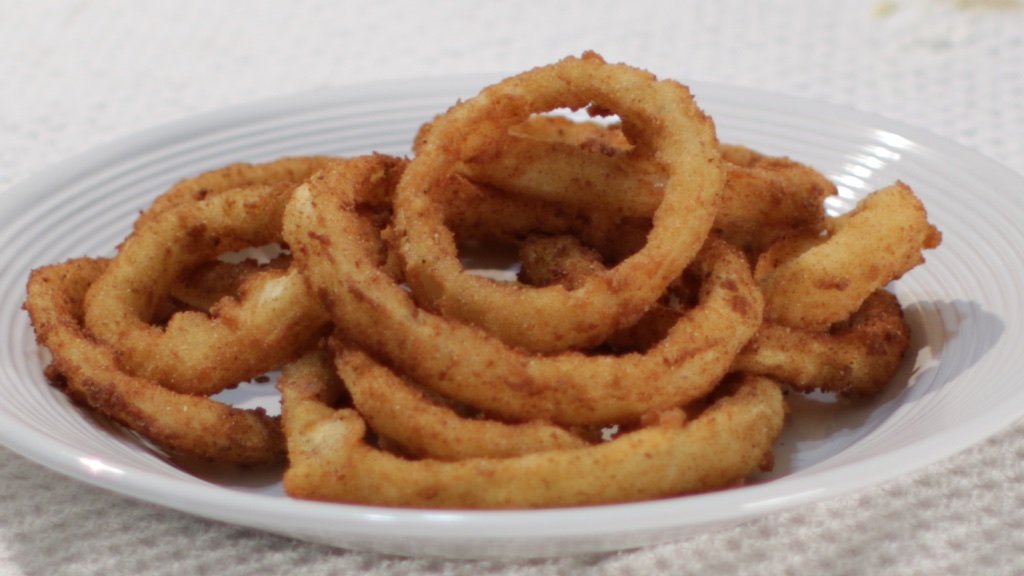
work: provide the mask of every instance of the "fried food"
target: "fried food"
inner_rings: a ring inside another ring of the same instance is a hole
[[[167,209],[184,204],[192,204],[226,191],[260,185],[261,186],[295,185],[334,159],[326,156],[295,156],[282,158],[262,163],[236,163],[212,170],[206,171],[190,178],[183,179],[157,197],[135,222],[136,228],[146,224],[149,220]]]
[[[942,236],[928,220],[925,208],[909,187],[901,182],[872,193],[862,200],[853,211],[832,220],[828,239],[780,265],[760,281],[766,302],[765,321],[797,328],[822,331],[850,317],[871,293],[923,262],[923,251],[938,246]]]
[[[505,79],[436,118],[396,187],[394,200],[396,247],[404,263],[406,278],[420,306],[478,326],[509,344],[531,351],[554,352],[596,345],[619,327],[633,323],[696,255],[713,221],[723,178],[713,125],[682,85],[624,65],[609,64],[591,53],[581,58],[570,58]],[[603,274],[593,275],[572,292],[558,285],[539,288],[512,283],[500,283],[465,272],[460,262],[453,234],[445,226],[444,206],[432,191],[444,183],[460,161],[498,153],[509,128],[527,119],[531,114],[561,107],[612,110],[622,118],[624,132],[635,141],[633,153],[642,155],[666,170],[662,198],[652,217],[653,224],[642,248]]]
[[[206,397],[177,393],[147,379],[130,375],[121,369],[117,352],[96,340],[83,327],[84,302],[86,291],[110,266],[107,260],[78,259],[35,269],[29,279],[26,306],[40,344],[50,350],[53,360],[48,369],[49,376],[62,382],[68,395],[97,412],[122,424],[172,454],[230,463],[250,465],[280,461],[284,455],[284,441],[277,421],[262,410],[242,410],[219,403]]]
[[[596,504],[652,499],[714,489],[739,482],[770,460],[772,447],[784,423],[785,408],[779,385],[765,378],[747,376],[736,386],[735,391],[713,402],[711,406],[692,420],[669,418],[594,446],[552,450],[505,458],[483,457],[451,461],[428,459],[409,460],[373,447],[366,442],[367,426],[357,410],[332,408],[320,400],[330,382],[281,382],[283,421],[291,464],[284,476],[285,491],[295,497],[342,502],[425,508],[528,508]]]
[[[558,283],[570,288],[578,284],[582,278],[604,268],[604,256],[598,251],[584,244],[577,238],[571,235],[530,237],[520,245],[521,267],[518,276],[523,282],[541,286]],[[646,352],[661,342],[685,313],[687,307],[693,307],[697,302],[696,298],[699,281],[693,273],[685,274],[667,288],[666,293],[635,324],[622,328],[610,336],[601,346],[610,350],[620,352]]]
[[[832,326],[828,331],[805,330],[765,321],[737,358],[732,370],[768,376],[802,392],[819,390],[849,396],[871,396],[881,391],[896,371],[909,345],[910,331],[898,301],[891,293],[880,289],[873,292],[849,318]],[[569,286],[576,284],[580,278],[603,268],[600,254],[571,236],[533,238],[521,246],[522,266],[519,278],[542,285],[557,281]],[[646,350],[664,338],[670,328],[685,311],[687,298],[684,285],[680,285],[635,324],[612,335],[605,344],[619,350]],[[769,249],[758,262],[757,268],[765,275],[810,247],[825,242],[827,238],[814,236],[788,239]]]
[[[768,156],[742,146],[734,145],[722,145],[720,149],[726,168],[726,180],[722,203],[715,221],[714,232],[724,239],[737,246],[753,258],[782,238],[798,234],[823,231],[826,221],[824,199],[837,193],[835,185],[816,170],[786,157]]]
[[[583,438],[561,427],[539,420],[516,423],[508,423],[486,417],[429,392],[404,379],[363,351],[351,345],[337,344],[334,361],[337,373],[341,378],[355,408],[375,433],[399,445],[405,454],[442,460],[458,460],[477,457],[502,458],[555,449],[579,448],[588,445]]]
[[[661,202],[665,171],[655,164],[629,154],[630,146],[618,125],[604,126],[587,122],[573,122],[563,117],[531,116],[519,125],[512,127],[497,153],[477,156],[460,164],[457,170],[471,181],[520,196],[581,208],[605,218],[649,218]],[[744,146],[722,144],[720,148],[726,177],[713,231],[754,257],[778,239],[802,230],[821,230],[825,220],[823,199],[836,193],[835,185],[817,171],[789,158],[767,156]]]
[[[586,245],[574,235],[562,235],[550,236],[532,236],[523,241],[519,246],[520,268],[518,275],[520,281],[537,286],[560,284],[571,290],[580,285],[585,277],[603,271],[605,267],[602,254],[597,250]]]
[[[822,174],[796,161],[718,142],[713,125],[683,85],[587,53],[505,79],[420,126],[410,159],[375,153],[351,157],[288,157],[260,164],[234,164],[178,182],[142,213],[112,259],[75,259],[33,270],[25,304],[40,344],[53,355],[45,375],[84,408],[121,424],[169,455],[241,465],[287,462],[284,490],[296,498],[391,506],[455,508],[526,508],[600,504],[668,497],[735,486],[773,463],[773,449],[787,416],[784,389],[866,397],[883,391],[901,364],[911,339],[900,304],[883,286],[918,264],[942,240],[912,189],[899,183],[871,195],[849,214],[828,218],[822,201],[836,189]],[[210,395],[249,379],[271,380],[277,371],[282,417],[220,404]],[[515,280],[492,281],[470,266],[470,249],[519,251],[519,271]],[[596,120],[574,121],[549,110],[583,110]]]
[[[290,258],[285,255],[273,259],[264,264],[253,258],[246,258],[236,262],[217,260],[205,262],[183,271],[170,289],[170,296],[179,306],[177,311],[183,308],[208,312],[223,298],[236,296],[243,290],[243,286],[261,272],[268,270],[286,270],[290,263]]]
[[[737,357],[734,366],[735,370],[769,376],[804,392],[819,390],[849,396],[871,396],[879,393],[892,378],[906,353],[910,340],[910,330],[896,296],[883,290],[875,290],[849,319],[826,332],[803,330],[766,322]]]
[[[633,145],[624,134],[620,122],[575,121],[564,116],[553,114],[534,114],[520,124],[509,129],[510,136],[542,141],[568,143],[584,149],[589,149],[610,156],[622,153],[631,149]]]
[[[510,194],[474,183],[454,174],[437,191],[437,200],[445,205],[445,223],[452,231],[458,243],[480,241],[511,246],[516,246],[531,236],[568,234],[578,237],[588,245],[596,248],[612,262],[621,261],[644,246],[650,227],[650,220],[625,218],[610,213],[595,213],[565,204]],[[385,230],[390,243],[395,241],[393,231]]]
[[[108,270],[93,284],[86,296],[85,321],[90,333],[118,351],[118,359],[131,374],[157,381],[175,391],[209,395],[265,373],[294,357],[321,335],[329,320],[308,292],[296,270],[267,270],[246,281],[240,289],[239,299],[224,298],[211,307],[210,313],[183,311],[173,315],[163,327],[152,323],[158,303],[165,300],[182,272],[228,252],[280,241],[281,214],[294,186],[293,182],[271,186],[259,185],[225,191],[196,202],[168,208],[136,228],[120,247]]]
[[[661,186],[665,179],[665,168],[659,164],[634,157],[626,147],[614,143],[623,136],[621,130],[601,128],[589,123],[564,123],[561,130],[538,129],[542,116],[534,116],[509,129],[499,148],[492,153],[471,158],[458,164],[458,172],[470,180],[521,196],[532,197],[625,216],[650,217],[658,208],[663,197]],[[603,135],[600,130],[607,130],[608,135]],[[587,132],[587,137],[576,132]]]
[[[670,408],[705,396],[725,374],[734,357],[760,325],[762,301],[744,257],[726,243],[711,239],[694,264],[703,280],[699,304],[680,319],[661,343],[645,354],[595,355],[571,351],[552,355],[536,355],[503,342],[472,325],[451,320],[418,307],[409,294],[380,268],[381,242],[378,231],[355,210],[361,190],[387,179],[387,165],[377,157],[364,157],[323,171],[296,190],[285,214],[284,236],[312,293],[319,295],[342,337],[356,341],[420,385],[465,404],[514,420],[539,418],[566,425],[606,424],[637,418],[645,412]],[[644,386],[624,386],[629,381],[645,382]]]

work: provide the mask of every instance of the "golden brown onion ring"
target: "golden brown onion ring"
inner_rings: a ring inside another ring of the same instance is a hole
[[[637,218],[649,217],[661,202],[664,170],[655,164],[627,154],[629,147],[618,127],[604,127],[588,122],[573,122],[561,117],[533,116],[511,129],[498,153],[478,156],[459,165],[458,171],[474,182],[528,198],[540,199],[600,214]],[[821,229],[825,216],[823,199],[836,193],[835,185],[814,169],[785,157],[770,157],[743,146],[722,144],[720,148],[725,172],[725,182],[720,206],[714,222],[714,231],[753,257],[779,237],[801,229]]]
[[[272,186],[278,185],[297,184],[332,161],[332,157],[322,156],[297,156],[281,158],[263,163],[236,163],[202,173],[194,177],[181,180],[155,199],[151,206],[141,214],[134,224],[135,229],[142,226],[158,214],[172,207],[184,204],[191,204],[228,190],[259,185]]]
[[[642,248],[650,228],[650,220],[626,218],[609,213],[595,213],[553,202],[510,194],[471,182],[459,176],[452,176],[443,184],[438,196],[446,205],[446,225],[452,230],[459,241],[470,240],[495,241],[515,246],[534,234],[571,234],[579,237],[587,244],[596,248],[611,262],[620,261]]]
[[[823,331],[833,324],[849,318],[869,295],[923,261],[923,250],[938,247],[942,235],[928,221],[925,209],[908,185],[897,183],[873,193],[863,199],[853,211],[832,220],[827,240],[784,262],[760,281],[766,302],[765,319],[769,322],[803,329]]]
[[[394,210],[397,248],[405,265],[406,278],[419,304],[480,327],[513,345],[536,351],[558,351],[597,344],[617,328],[634,322],[697,254],[712,224],[723,180],[713,123],[696,107],[688,90],[674,81],[658,80],[649,73],[623,65],[608,64],[591,53],[582,58],[569,58],[501,81],[435,119],[415,158],[410,162],[395,191]],[[507,138],[507,130],[534,114],[561,107],[578,108],[596,106],[618,113],[637,153],[650,154],[666,171],[662,200],[653,214],[653,224],[644,247],[604,273],[593,275],[573,292],[557,285],[540,288],[513,283],[501,283],[465,272],[459,260],[453,234],[445,225],[444,205],[433,191],[442,186],[460,161],[495,153]]]
[[[891,380],[908,348],[911,331],[904,318],[899,302],[893,294],[879,289],[869,296],[848,321],[841,323],[828,332],[805,331],[766,322],[735,360],[734,369],[769,376],[805,392],[820,390],[850,396],[870,396],[879,393]]]
[[[575,352],[541,356],[511,347],[475,327],[446,319],[417,307],[407,292],[381,269],[380,232],[355,209],[362,190],[387,178],[389,166],[375,157],[363,157],[323,171],[296,190],[285,214],[284,235],[297,265],[345,338],[355,341],[422,386],[486,412],[512,420],[546,419],[564,425],[602,424],[627,421],[648,412],[671,408],[705,396],[727,371],[734,357],[761,323],[761,298],[744,257],[726,243],[712,239],[701,252],[693,269],[702,280],[699,304],[681,318],[658,345],[644,354],[591,355]]]
[[[335,410],[319,400],[321,393],[307,385],[282,387],[283,423],[291,463],[284,476],[285,491],[291,496],[309,499],[394,506],[450,508],[521,508],[595,504],[652,499],[719,488],[739,482],[771,460],[772,447],[782,427],[785,413],[784,402],[778,385],[763,377],[745,377],[732,393],[717,400],[697,418],[685,422],[653,425],[623,434],[606,443],[583,448],[554,450],[507,458],[475,458],[457,461],[407,460],[372,447],[365,442],[366,426],[358,412],[350,409]]]
[[[284,363],[320,336],[328,319],[308,291],[297,270],[269,270],[246,282],[238,299],[222,299],[210,314],[188,311],[174,314],[164,327],[152,324],[158,303],[164,301],[182,272],[198,264],[216,259],[220,254],[279,241],[282,211],[294,185],[288,184],[274,186],[254,186],[226,191],[194,203],[186,203],[164,210],[138,228],[122,244],[110,267],[91,287],[86,298],[85,323],[92,334],[118,350],[120,360],[131,374],[159,382],[176,391],[205,395],[211,394],[259,375]]]
[[[374,432],[402,446],[405,451],[413,455],[441,460],[457,460],[476,457],[502,458],[555,449],[580,448],[588,444],[584,439],[560,427],[537,420],[516,424],[505,423],[492,419],[462,416],[440,399],[431,397],[424,391],[412,385],[364,352],[353,346],[338,344],[335,353],[335,364],[356,409]]]
[[[767,376],[788,384],[795,389],[806,392],[820,390],[850,396],[871,396],[883,390],[899,366],[909,344],[910,331],[897,298],[884,290],[877,290],[868,297],[862,305],[849,319],[834,326],[829,332],[807,331],[765,322],[736,359],[732,369]],[[570,236],[530,239],[522,245],[522,274],[537,282],[559,281],[571,284],[600,266],[600,256]],[[682,308],[665,302],[654,307],[634,325],[612,335],[606,344],[619,350],[645,350],[661,339],[685,311],[685,294],[675,297],[684,300]],[[820,242],[818,238],[796,238],[776,255],[781,258],[812,240]],[[757,262],[768,268],[770,264],[764,262],[771,250]],[[769,258],[775,267],[782,263]]]
[[[240,410],[204,397],[181,394],[164,388],[155,382],[130,375],[121,370],[115,351],[95,340],[83,327],[83,302],[87,289],[108,267],[108,260],[79,259],[36,269],[29,279],[26,307],[40,343],[51,351],[53,360],[48,373],[60,375],[65,381],[67,395],[133,430],[172,454],[238,464],[261,464],[280,461],[284,453],[284,441],[276,419],[265,414],[263,410]]]
[[[835,185],[813,168],[786,157],[765,155],[745,147],[734,145],[722,145],[721,150],[726,170],[726,181],[719,212],[715,219],[714,231],[724,239],[739,247],[750,256],[756,256],[778,239],[798,232],[823,231],[826,219],[824,199],[837,193]]]
[[[785,263],[795,258],[813,247],[821,244],[827,240],[827,236],[823,231],[815,229],[807,229],[779,238],[760,253],[753,265],[753,276],[759,282],[767,277]]]
[[[622,131],[621,124],[617,122],[578,121],[556,113],[549,114],[534,114],[521,123],[509,128],[509,135],[513,137],[538,141],[567,143],[580,148],[592,150],[610,156],[621,154],[634,147]],[[413,140],[413,153],[417,155],[426,141],[433,121],[422,124]],[[460,172],[464,168],[460,164]]]
[[[602,253],[585,245],[573,235],[533,236],[519,245],[521,265],[519,273],[520,280],[535,285],[546,285],[558,282],[569,288],[579,284],[582,278],[604,268]],[[666,289],[666,294],[634,324],[620,329],[611,335],[602,345],[610,350],[643,352],[651,348],[664,338],[685,312],[685,308],[692,305],[694,287],[686,274]]]
[[[563,203],[571,206],[635,217],[650,217],[659,206],[663,197],[662,187],[665,177],[665,169],[657,163],[643,161],[610,145],[596,149],[592,143],[581,147],[574,129],[564,134],[565,140],[553,140],[507,135],[496,152],[471,159],[458,165],[457,171],[472,181],[522,196]],[[537,122],[531,118],[522,124],[528,126]]]

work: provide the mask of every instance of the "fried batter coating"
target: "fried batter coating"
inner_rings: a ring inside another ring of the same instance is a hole
[[[178,393],[167,389],[152,381],[127,374],[120,368],[116,351],[94,339],[83,327],[84,296],[89,287],[109,266],[108,260],[77,259],[36,269],[29,280],[26,306],[40,343],[51,351],[53,362],[47,373],[60,376],[65,381],[65,392],[77,401],[133,430],[172,454],[245,465],[262,464],[280,461],[284,455],[284,441],[276,419],[268,416],[261,410],[243,410],[225,405],[205,397]]]
[[[785,420],[784,400],[778,385],[767,378],[744,377],[734,392],[719,399],[697,417],[682,423],[672,419],[619,436],[610,442],[583,448],[551,450],[506,458],[472,458],[456,461],[410,460],[380,450],[365,443],[366,424],[357,411],[350,409],[333,410],[318,399],[322,392],[307,385],[282,387],[283,421],[291,463],[284,477],[286,493],[299,498],[392,506],[443,508],[529,508],[584,505],[642,500],[710,490],[739,482],[771,459],[771,451]]]
[[[766,300],[766,321],[801,329],[824,331],[834,324],[850,317],[870,294],[924,261],[923,251],[937,247],[941,241],[941,234],[929,221],[924,207],[908,185],[897,183],[873,193],[862,200],[853,211],[833,219],[828,239],[782,264],[761,279],[760,284]]]
[[[761,300],[744,257],[726,243],[712,239],[697,258],[696,270],[703,281],[698,305],[680,319],[661,343],[645,354],[592,355],[575,352],[547,355],[534,354],[507,344],[473,326],[434,314],[417,306],[408,293],[380,268],[378,231],[353,210],[363,187],[382,180],[387,167],[380,158],[366,157],[321,173],[296,191],[286,211],[284,235],[312,293],[318,295],[344,337],[354,340],[420,385],[486,412],[514,420],[540,418],[567,425],[588,425],[629,420],[651,410],[668,409],[706,395],[725,374],[734,357],[760,325]],[[627,385],[640,380],[645,386]]]
[[[635,321],[697,254],[712,224],[723,180],[713,123],[695,104],[688,90],[680,84],[625,65],[605,63],[598,55],[586,54],[581,59],[572,57],[507,78],[453,107],[434,121],[396,187],[394,201],[396,246],[404,262],[406,278],[419,305],[478,327],[514,346],[539,353],[585,348],[600,342],[616,329]],[[634,151],[665,171],[662,199],[652,213],[652,226],[642,248],[605,272],[588,277],[580,287],[570,291],[561,286],[531,287],[516,283],[498,283],[466,272],[459,261],[453,233],[445,227],[445,204],[431,191],[443,184],[460,161],[494,154],[506,139],[508,129],[536,113],[563,107],[578,108],[596,106],[613,110],[622,118],[623,130],[634,143]]]
[[[329,320],[294,269],[262,271],[242,284],[239,299],[221,299],[208,313],[187,310],[172,315],[163,327],[153,323],[158,304],[167,298],[182,272],[231,251],[280,241],[280,218],[294,184],[236,188],[199,201],[168,208],[134,230],[122,245],[108,270],[93,284],[86,296],[85,323],[92,334],[119,351],[119,359],[132,374],[157,381],[174,390],[201,395],[212,394],[276,368],[318,339]]]

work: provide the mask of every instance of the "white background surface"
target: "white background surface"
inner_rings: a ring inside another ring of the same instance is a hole
[[[0,191],[52,164],[108,140],[199,112],[267,97],[371,80],[484,72],[514,72],[593,48],[612,60],[643,66],[660,75],[749,86],[843,104],[923,127],[988,155],[1024,173],[1024,7],[1018,1],[931,1],[604,2],[485,3],[477,2],[112,2],[7,2],[0,6]],[[0,448],[0,574],[204,574],[325,573],[428,574],[685,573],[842,574],[1020,574],[1024,567],[1024,422],[946,461],[877,488],[675,543],[612,555],[520,562],[459,562],[381,557],[326,548],[196,519],[79,485]]]

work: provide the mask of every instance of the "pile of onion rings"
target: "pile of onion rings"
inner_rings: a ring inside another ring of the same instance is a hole
[[[182,181],[156,199],[110,258],[80,258],[37,268],[29,277],[25,304],[41,347],[53,356],[45,375],[88,411],[121,424],[168,455],[250,466],[282,464],[285,492],[297,498],[394,506],[453,508],[521,508],[583,505],[660,498],[736,486],[768,467],[787,415],[785,392],[823,391],[845,399],[878,394],[892,380],[909,346],[910,334],[899,303],[884,287],[915,266],[942,240],[911,188],[901,182],[872,193],[848,214],[829,216],[823,203],[836,187],[808,165],[718,142],[714,125],[683,85],[587,52],[504,79],[426,122],[412,138],[413,156],[293,157],[260,164],[235,164]],[[281,416],[221,404],[214,395],[242,383],[275,381],[281,400]],[[514,274],[495,279],[472,266],[474,254],[501,255],[513,263]],[[565,109],[589,115],[583,120],[560,113]]]

